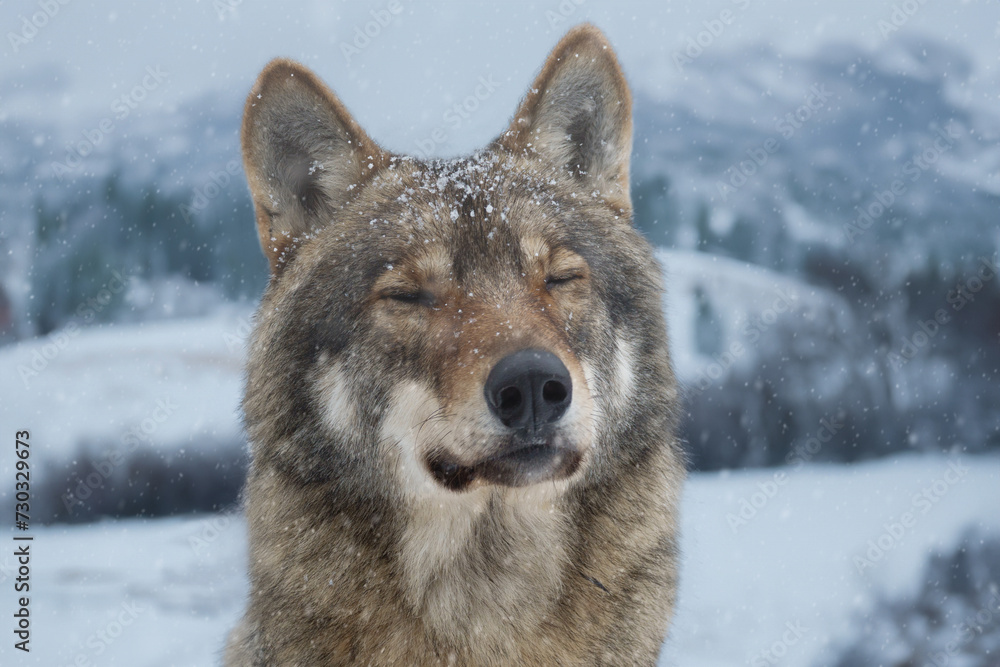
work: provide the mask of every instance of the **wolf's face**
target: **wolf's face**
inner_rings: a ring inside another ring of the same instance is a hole
[[[258,230],[273,273],[253,341],[245,410],[253,442],[270,444],[253,452],[306,479],[335,479],[346,468],[377,492],[436,497],[482,489],[539,486],[557,493],[582,477],[600,475],[600,462],[626,455],[601,446],[608,434],[643,415],[663,389],[647,392],[641,376],[644,358],[662,347],[658,270],[645,243],[631,227],[627,164],[631,141],[630,98],[617,63],[602,38],[566,39],[536,80],[508,130],[484,150],[466,159],[427,162],[390,154],[372,142],[318,78],[297,64],[275,60],[262,74],[248,100],[243,133],[244,157],[256,207]]]
[[[558,199],[538,180],[512,172],[502,156],[485,154],[474,159],[426,166],[405,160],[374,179],[369,197],[358,202],[358,246],[365,246],[370,277],[357,327],[378,344],[355,358],[360,365],[332,373],[327,384],[335,389],[343,372],[354,378],[374,371],[387,395],[379,435],[401,459],[399,470],[412,486],[420,487],[425,478],[455,492],[482,484],[518,486],[568,478],[581,468],[592,442],[594,409],[579,346],[573,344],[593,309],[589,264],[579,250],[579,239],[567,234],[563,211],[578,208]],[[339,409],[327,413],[328,423],[354,429]]]

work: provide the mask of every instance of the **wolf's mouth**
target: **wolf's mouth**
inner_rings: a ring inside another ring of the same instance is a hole
[[[428,458],[427,464],[432,476],[443,486],[454,491],[464,491],[474,480],[482,480],[488,483],[511,487],[521,487],[543,482],[562,479],[570,476],[578,469],[583,456],[577,448],[563,441],[556,444],[550,441],[539,443],[514,443],[503,452],[480,460],[472,465],[466,465],[458,462],[446,453],[438,452]]]

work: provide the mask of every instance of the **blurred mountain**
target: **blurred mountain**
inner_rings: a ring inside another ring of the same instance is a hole
[[[683,252],[665,257],[668,299],[676,298],[675,351],[689,398],[685,435],[696,468],[782,464],[815,437],[824,420],[838,425],[837,443],[814,455],[819,460],[854,460],[909,448],[975,450],[1000,445],[1000,313],[1000,111],[981,105],[970,91],[980,82],[975,66],[959,51],[930,40],[901,38],[873,51],[841,42],[820,45],[809,55],[792,56],[761,45],[734,51],[710,50],[688,65],[692,75],[667,95],[636,91],[633,190],[637,226],[654,244]],[[241,95],[216,91],[165,111],[118,119],[115,113],[60,125],[13,115],[1,117],[0,148],[6,157],[0,177],[0,289],[6,296],[9,324],[0,333],[0,343],[103,322],[140,322],[210,314],[232,301],[252,303],[266,284],[266,266],[257,244],[237,146]],[[23,94],[32,79],[21,71],[3,81]],[[775,310],[781,292],[801,298],[794,308]],[[701,84],[708,76],[717,83],[707,90]]]

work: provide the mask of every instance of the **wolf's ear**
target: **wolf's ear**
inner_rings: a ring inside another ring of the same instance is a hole
[[[241,132],[243,161],[255,208],[259,238],[273,275],[279,274],[284,263],[295,250],[296,241],[326,223],[388,160],[388,155],[364,133],[333,93],[308,68],[288,60],[278,59],[270,62],[261,73],[247,98]]]
[[[626,81],[611,46],[601,31],[592,25],[584,24],[571,30],[554,48],[521,104],[509,128],[498,140],[499,144],[512,151],[534,153],[557,167],[565,169],[584,184],[597,190],[624,208],[629,208],[629,163],[632,136],[631,97]]]

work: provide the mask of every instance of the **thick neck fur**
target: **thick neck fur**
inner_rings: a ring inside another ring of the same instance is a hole
[[[535,628],[559,598],[562,581],[571,566],[566,542],[567,518],[545,487],[530,487],[525,490],[480,488],[444,503],[434,500],[421,501],[412,509],[411,519],[400,540],[400,559],[403,569],[401,583],[406,599],[435,634],[455,643],[473,635],[480,642],[503,647],[505,637],[527,633]]]
[[[562,664],[653,665],[673,606],[676,579],[676,515],[683,470],[673,443],[650,451],[600,483],[557,493],[546,484],[519,490],[480,488],[455,497],[455,503],[402,503],[400,498],[358,501],[336,496],[329,482],[307,483],[258,460],[252,467],[247,496],[252,594],[247,617],[230,644],[229,664],[250,665],[547,665]]]
[[[382,650],[368,643],[392,635],[382,646],[409,647],[405,654],[378,664],[425,664],[404,661],[437,656],[439,664],[487,664],[516,655],[524,648],[524,637],[537,634],[564,596],[567,581],[582,580],[570,558],[570,520],[544,487],[503,490],[483,487],[454,497],[451,503],[421,502],[405,509],[409,516],[381,515],[375,507],[362,505],[317,520],[316,509],[329,502],[322,485],[291,485],[283,473],[259,470],[250,479],[251,572],[256,594],[273,598],[260,608],[281,609],[283,620],[266,619],[273,636],[257,638],[265,661],[282,664],[281,644],[298,644],[297,635],[312,635],[317,624],[330,628],[322,634],[331,644],[317,647],[317,659],[345,665]],[[289,581],[299,582],[289,598]]]

